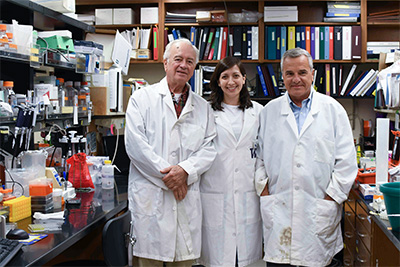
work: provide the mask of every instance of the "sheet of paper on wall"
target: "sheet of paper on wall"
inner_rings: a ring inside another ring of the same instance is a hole
[[[130,56],[132,48],[131,44],[124,38],[118,30],[117,31],[115,36],[114,45],[112,56],[112,60],[116,65],[122,69],[122,73],[125,75],[129,74],[128,73],[130,61]]]
[[[114,43],[115,35],[105,34],[87,33],[85,39],[85,40],[94,42],[99,43],[103,45],[103,49],[104,61],[108,63],[112,63],[112,54]]]

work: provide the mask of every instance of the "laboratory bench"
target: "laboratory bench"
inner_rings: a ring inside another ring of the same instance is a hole
[[[102,260],[102,241],[101,236],[103,227],[106,222],[117,215],[127,210],[127,176],[116,175],[115,178],[117,186],[112,190],[102,190],[101,186],[96,186],[94,191],[88,192],[78,192],[77,197],[81,198],[81,205],[78,207],[64,206],[65,214],[65,220],[61,231],[48,233],[48,236],[31,245],[23,246],[21,251],[16,255],[8,265],[11,266],[33,266],[54,265],[63,262],[81,259]],[[30,217],[17,222],[19,228],[27,230],[29,224],[33,223],[34,218]]]
[[[343,230],[344,245],[343,262],[344,266],[400,266],[400,233],[391,230],[389,221],[383,220],[378,216],[370,213],[374,209],[369,205],[373,200],[365,200],[363,196],[357,188],[356,183],[349,195],[348,199],[344,204],[344,232]]]

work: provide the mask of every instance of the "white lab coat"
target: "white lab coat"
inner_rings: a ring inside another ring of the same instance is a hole
[[[239,266],[248,265],[262,258],[262,226],[259,205],[259,198],[256,193],[254,185],[254,178],[256,158],[255,148],[259,124],[259,114],[262,108],[260,104],[253,102],[253,107],[245,109],[243,126],[239,141],[235,136],[231,124],[224,111],[214,111],[217,133],[214,143],[217,151],[217,156],[210,169],[203,174],[200,184],[201,199],[203,207],[202,250],[200,262],[207,266],[235,266],[237,250]]]
[[[343,244],[340,226],[342,203],[346,200],[357,173],[356,155],[351,127],[346,113],[343,107],[331,97],[314,92],[310,111],[299,134],[296,122],[286,94],[269,102],[260,114],[261,127],[259,132],[260,148],[260,158],[266,166],[262,175],[262,161],[257,160],[257,171],[256,182],[259,183],[267,175],[270,195],[261,197],[260,204],[263,222],[265,261],[295,265],[314,266],[323,266],[330,263],[334,255],[342,249]],[[332,197],[335,201],[323,200],[326,194]]]
[[[135,91],[130,99],[126,114],[125,140],[127,153],[131,160],[128,189],[129,208],[132,214],[133,226],[133,233],[138,239],[133,251],[134,256],[170,262],[194,259],[200,257],[201,241],[201,220],[202,216],[199,186],[199,178],[210,166],[216,155],[215,149],[212,141],[216,134],[212,112],[211,108],[205,100],[191,91],[179,119],[177,119],[176,113],[165,77],[157,84]],[[188,174],[188,191],[186,197],[180,202],[176,201],[172,191],[167,188],[162,180],[163,176],[159,171],[169,166],[179,164]]]

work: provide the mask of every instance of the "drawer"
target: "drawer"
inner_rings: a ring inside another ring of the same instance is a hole
[[[366,231],[366,229],[362,226],[358,226],[355,231],[356,237],[356,239],[361,240],[364,244],[367,250],[370,251],[371,251],[371,234]]]
[[[364,209],[359,203],[357,203],[356,208],[356,223],[355,227],[357,230],[360,226],[360,225],[364,227],[368,234],[371,235],[372,224],[371,223],[371,217]]]
[[[362,241],[358,238],[356,238],[356,252],[354,260],[355,264],[355,266],[371,266],[371,255],[369,251],[366,248]]]
[[[348,218],[345,218],[344,225],[343,241],[346,247],[348,247],[349,250],[352,254],[353,256],[355,253],[355,248],[356,236],[356,232],[354,228],[350,223],[348,220]]]
[[[354,266],[354,256],[352,255],[354,255],[351,251],[350,252],[348,247],[345,247],[343,253],[343,266],[350,267],[350,266]]]
[[[356,215],[355,217],[355,212],[351,209],[349,204],[346,201],[344,207],[344,216],[347,220],[348,218],[349,223],[351,224],[354,229],[355,227],[355,219]]]
[[[346,202],[353,211],[357,210],[356,209],[356,199],[351,190],[348,197],[348,198]]]

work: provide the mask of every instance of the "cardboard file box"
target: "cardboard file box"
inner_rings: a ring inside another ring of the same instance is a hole
[[[151,51],[148,49],[133,49],[131,54],[131,58],[141,60],[147,60],[151,59]]]
[[[112,25],[113,23],[113,10],[112,8],[109,8],[105,9],[95,9],[95,24],[98,25]]]

